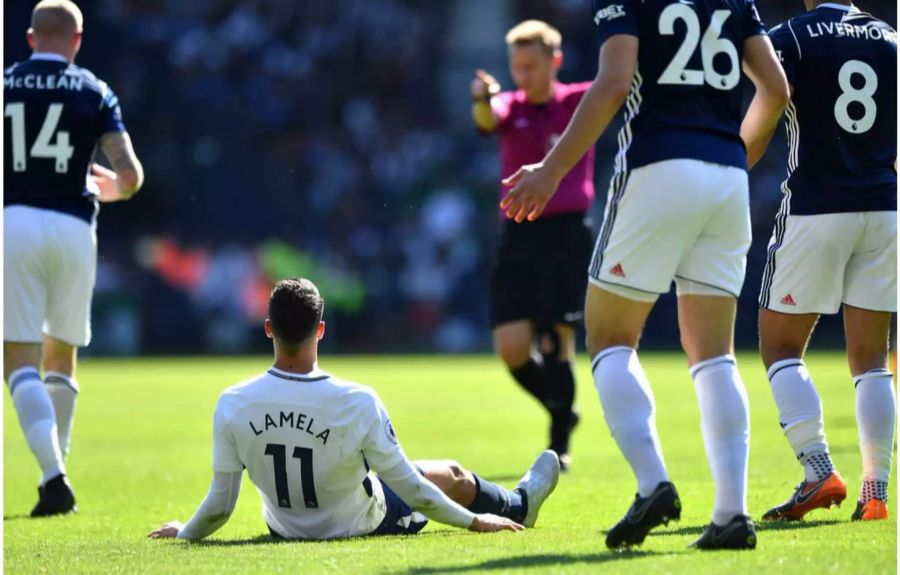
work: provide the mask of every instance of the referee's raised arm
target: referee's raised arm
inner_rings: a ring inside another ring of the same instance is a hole
[[[471,91],[473,100],[472,107],[472,118],[475,125],[480,131],[488,133],[493,132],[499,123],[491,104],[491,99],[501,91],[501,86],[492,76],[480,68],[476,73],[471,85]]]

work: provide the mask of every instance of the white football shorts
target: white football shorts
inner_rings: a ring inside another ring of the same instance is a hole
[[[873,311],[897,312],[897,213],[890,211],[805,215],[779,215],[769,244],[767,261],[759,301],[761,307],[778,312],[792,314],[833,314],[838,312],[842,303]]]
[[[86,346],[90,340],[90,310],[96,272],[96,231],[92,225],[78,218],[49,210],[15,205],[4,208],[3,340],[7,342],[40,343],[44,334],[73,346]]]
[[[631,299],[653,301],[661,294],[669,291],[674,279],[679,294],[739,296],[745,277],[746,257],[751,241],[748,180],[746,170],[689,159],[675,159],[651,164],[613,177],[610,188],[605,215],[589,270],[590,282],[603,289]]]

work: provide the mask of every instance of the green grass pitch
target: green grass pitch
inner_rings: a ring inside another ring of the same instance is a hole
[[[574,466],[544,507],[536,528],[519,534],[480,535],[433,524],[416,537],[366,538],[336,542],[276,543],[268,538],[260,514],[260,498],[247,480],[232,520],[208,541],[198,544],[144,539],[147,532],[168,519],[186,520],[205,495],[210,475],[212,413],[219,390],[268,367],[269,358],[108,360],[88,359],[80,367],[81,394],[69,467],[81,510],[77,515],[37,521],[25,518],[36,498],[37,468],[26,447],[7,393],[4,400],[4,562],[7,573],[112,573],[268,573],[275,572],[432,573],[505,572],[566,573],[598,572],[619,573],[896,573],[896,486],[891,484],[891,520],[877,523],[850,523],[860,470],[855,421],[853,387],[842,354],[813,353],[807,361],[823,398],[828,434],[835,462],[848,482],[850,496],[841,509],[814,511],[803,524],[760,526],[757,551],[700,553],[686,548],[709,519],[714,489],[704,455],[695,394],[681,355],[646,353],[642,359],[657,396],[659,430],[669,471],[681,494],[684,510],[682,521],[654,532],[637,552],[609,553],[603,546],[604,533],[628,507],[635,491],[634,479],[605,428],[585,357],[578,360],[578,402],[584,417],[573,443]],[[511,381],[493,357],[324,357],[321,366],[339,376],[373,386],[384,399],[406,453],[412,458],[455,458],[481,475],[512,486],[546,442],[546,416]],[[787,497],[802,473],[779,429],[764,372],[755,354],[743,354],[739,360],[751,399],[752,427],[749,504],[754,519]]]

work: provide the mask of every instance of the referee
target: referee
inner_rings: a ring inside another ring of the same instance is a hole
[[[593,170],[595,152],[592,148],[563,180],[540,220],[518,224],[502,215],[503,227],[497,260],[491,282],[491,323],[495,348],[516,381],[543,405],[550,415],[550,448],[558,453],[563,470],[569,468],[569,437],[579,418],[573,409],[575,382],[572,368],[575,352],[575,328],[583,319],[586,273],[593,245],[587,213],[594,199]],[[482,135],[498,135],[503,176],[514,173],[519,166],[539,162],[560,138],[590,83],[562,84],[556,78],[563,61],[560,32],[543,21],[527,20],[513,27],[506,35],[512,78],[518,90],[502,92],[498,81],[482,70],[477,71],[471,87],[473,99],[472,118]],[[501,199],[510,188],[501,186]]]

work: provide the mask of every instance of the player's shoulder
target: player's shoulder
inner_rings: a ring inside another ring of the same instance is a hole
[[[234,408],[249,401],[250,397],[254,395],[256,386],[260,385],[266,377],[267,373],[261,373],[241,381],[224,389],[220,394],[218,400],[217,409]]]
[[[381,400],[374,388],[357,382],[340,378],[329,374],[328,383],[332,386],[351,403],[356,403],[363,407],[369,407],[377,405]]]
[[[4,69],[4,77],[8,76],[12,74],[19,69],[20,69],[24,62],[16,62]]]
[[[82,78],[88,87],[99,94],[105,101],[116,97],[109,85],[89,69],[71,63],[65,73],[71,74]]]

